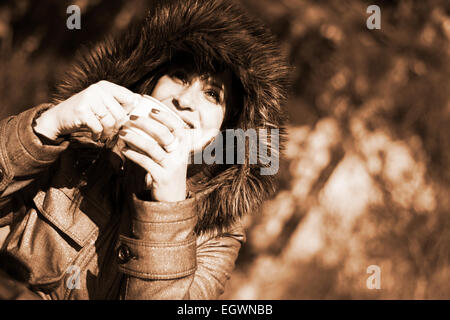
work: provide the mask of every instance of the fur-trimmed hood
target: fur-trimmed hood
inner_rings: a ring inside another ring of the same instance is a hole
[[[121,37],[108,39],[98,44],[91,50],[81,53],[57,91],[54,102],[62,101],[101,80],[107,80],[131,89],[138,80],[153,72],[164,63],[168,62],[175,52],[187,52],[197,57],[219,61],[231,69],[240,81],[244,92],[242,113],[237,126],[245,130],[249,128],[280,129],[280,146],[267,145],[277,155],[283,142],[285,114],[282,107],[285,97],[288,78],[288,69],[284,62],[278,46],[266,28],[260,23],[246,14],[233,2],[222,0],[184,0],[182,1],[157,1],[144,22],[136,28],[132,28]],[[265,198],[274,191],[274,175],[261,175],[260,170],[263,164],[215,165],[208,170],[210,176],[199,182],[200,190],[206,194],[198,204],[199,220],[196,231],[201,232],[209,230],[226,228],[237,218],[256,210]]]

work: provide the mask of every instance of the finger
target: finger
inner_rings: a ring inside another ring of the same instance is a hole
[[[95,142],[101,138],[103,131],[103,127],[99,120],[93,115],[92,114],[88,114],[87,116],[86,114],[84,121],[83,121],[88,128],[92,133],[92,138]]]
[[[135,127],[141,130],[154,138],[161,146],[165,146],[169,145],[174,142],[175,137],[173,135],[167,127],[159,122],[153,119],[146,117],[139,117],[134,115],[130,115],[130,121],[126,125],[126,127]]]
[[[152,180],[157,179],[157,177],[161,175],[161,166],[153,160],[147,156],[134,150],[128,148],[124,148],[121,153],[128,159],[132,161],[140,166],[149,173],[150,173]],[[147,182],[147,177],[146,180]]]
[[[102,138],[107,138],[113,134],[114,128],[116,121],[107,107],[103,103],[100,96],[96,95],[95,99],[91,105],[91,111],[101,124],[103,128],[102,133]]]
[[[179,138],[175,137],[174,138],[174,139],[170,144],[166,145],[163,146],[166,151],[166,152],[170,153],[174,151],[178,148],[180,143],[179,142]]]
[[[138,103],[141,98],[141,96],[124,87],[105,80],[98,82],[100,87],[115,98],[119,103],[123,105],[127,112],[130,112]]]
[[[150,172],[148,172],[145,177],[145,185],[147,189],[150,189],[152,185],[153,181],[153,177],[152,177]]]
[[[150,111],[149,116],[167,127],[172,132],[178,131],[181,129],[186,129],[188,126],[184,122],[177,118],[172,114],[164,110],[161,110],[153,108],[151,112]]]
[[[120,105],[116,99],[99,86],[99,94],[104,104],[111,113],[115,120],[115,128],[118,129],[128,120],[127,113],[124,108]]]
[[[119,132],[120,138],[126,142],[131,148],[136,149],[151,158],[156,162],[162,165],[162,161],[167,157],[167,154],[156,141],[150,135],[145,137],[129,129],[124,129]]]

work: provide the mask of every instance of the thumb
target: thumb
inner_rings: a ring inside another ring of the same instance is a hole
[[[145,186],[146,190],[150,190],[152,187],[153,179],[150,173],[147,173],[145,176]]]

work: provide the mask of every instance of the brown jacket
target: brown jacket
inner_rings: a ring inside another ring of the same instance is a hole
[[[11,232],[2,246],[31,267],[30,285],[44,297],[68,298],[215,298],[222,292],[224,283],[232,269],[240,246],[245,237],[238,222],[243,216],[256,212],[262,203],[275,189],[275,175],[261,175],[261,168],[269,165],[264,160],[252,164],[246,151],[244,164],[212,164],[209,176],[197,183],[193,198],[173,204],[141,201],[131,194],[122,208],[113,207],[101,190],[88,190],[85,200],[77,210],[69,210],[75,190],[73,186],[73,155],[65,142],[59,146],[43,145],[31,130],[31,122],[38,109],[33,109],[16,116],[2,121],[0,129],[0,195],[3,202],[0,217],[0,226],[10,227]],[[275,157],[283,146],[286,118],[282,106],[287,93],[288,71],[283,54],[270,32],[256,19],[249,16],[231,0],[155,0],[145,21],[116,38],[108,39],[81,53],[59,86],[52,103],[56,104],[101,80],[107,80],[139,93],[149,93],[162,67],[170,63],[173,57],[178,55],[195,57],[196,63],[206,66],[216,62],[232,70],[237,90],[243,94],[234,106],[239,111],[230,115],[226,128],[255,129],[260,133],[273,129],[280,130],[279,145],[267,137],[259,140],[258,145]],[[68,290],[67,281],[73,280],[79,269],[81,289]],[[153,211],[150,219],[144,212]]]
[[[169,203],[142,201],[133,196],[129,197],[119,214],[112,214],[115,210],[108,201],[104,201],[100,190],[87,190],[85,197],[79,208],[69,215],[75,189],[71,186],[74,170],[66,164],[72,163],[70,153],[65,153],[69,142],[64,142],[59,146],[44,145],[32,129],[32,119],[44,105],[0,121],[0,202],[0,228],[10,228],[9,234],[1,247],[23,262],[32,271],[28,285],[44,299],[208,299],[217,298],[222,292],[232,269],[244,236],[242,226],[236,225],[224,233],[212,232],[198,236],[194,233],[197,217],[194,205],[197,195],[184,201]],[[47,179],[51,174],[50,183],[44,189],[41,182]],[[55,172],[52,165],[59,157],[59,165]]]

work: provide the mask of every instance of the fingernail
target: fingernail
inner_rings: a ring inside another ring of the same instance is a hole
[[[159,109],[154,108],[150,111],[152,112],[150,113],[157,114],[161,111]]]
[[[130,117],[130,120],[134,121],[138,119],[139,117],[135,115],[130,115],[129,119]]]
[[[126,132],[122,130],[120,132],[119,130],[119,135],[124,137],[125,135],[126,137],[127,132]]]

